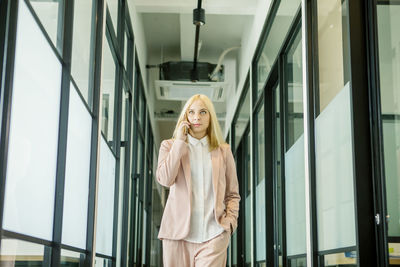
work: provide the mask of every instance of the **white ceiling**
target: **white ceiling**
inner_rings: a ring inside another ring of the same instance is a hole
[[[151,62],[151,64],[163,63],[158,61],[168,61],[170,57],[179,60],[183,60],[192,61],[194,53],[195,29],[192,15],[193,9],[197,8],[197,0],[133,0],[137,12],[141,13],[149,58],[154,57],[161,58],[155,62]],[[201,26],[200,33],[200,39],[201,43],[198,60],[204,62],[217,63],[219,55],[227,48],[241,46],[242,42],[242,37],[246,31],[250,30],[258,0],[202,0],[202,7],[205,11],[205,25]],[[171,137],[173,128],[175,124],[174,120],[167,121],[159,119],[158,124],[161,140],[166,139]],[[155,112],[168,109],[176,112],[180,111],[182,104],[177,103],[170,101],[165,101],[155,100]],[[217,112],[223,114],[226,110],[226,103],[221,103],[216,106]],[[231,52],[231,56],[237,54],[238,52]],[[233,90],[236,86],[232,86]]]

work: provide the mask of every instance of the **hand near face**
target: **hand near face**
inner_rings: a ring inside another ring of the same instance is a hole
[[[187,121],[182,121],[179,126],[176,138],[181,140],[184,141],[186,140],[188,132],[190,128],[190,123]]]

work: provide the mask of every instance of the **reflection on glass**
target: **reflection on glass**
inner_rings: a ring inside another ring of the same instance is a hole
[[[68,124],[68,131],[65,176],[64,205],[62,243],[83,249],[86,249],[86,240],[87,218],[89,186],[90,164],[91,133],[92,125],[92,118],[78,94],[75,88],[71,82],[70,89],[70,98]]]
[[[325,108],[340,91],[349,80],[350,76],[348,69],[349,63],[349,53],[347,45],[348,34],[347,29],[347,20],[346,1],[338,0],[317,0],[318,20],[318,52],[319,62],[318,66],[319,70],[319,99],[318,103],[319,107],[318,112],[322,112]]]
[[[130,42],[128,34],[129,33],[125,32],[124,45],[124,63],[125,69],[127,69],[128,63],[128,51],[129,47],[128,47],[131,41]]]
[[[329,266],[347,266],[356,267],[357,265],[357,256],[356,251],[348,251],[350,252],[345,252],[333,254],[325,255],[324,258],[324,266],[328,267]]]
[[[98,192],[97,225],[96,248],[96,252],[108,256],[112,256],[113,233],[114,211],[114,197],[115,175],[116,160],[114,156],[103,138],[101,138],[100,147],[100,162]]]
[[[265,195],[265,185],[266,181],[265,176],[265,145],[264,122],[264,104],[257,115],[257,132],[256,136],[257,164],[256,188],[255,192],[256,196],[256,207],[255,211],[256,223],[255,228],[256,250],[256,262],[261,263],[266,260],[266,253],[265,255],[266,247],[266,218]]]
[[[399,90],[400,82],[399,78],[400,46],[400,34],[398,27],[400,20],[400,6],[397,1],[378,1],[377,9],[378,27],[379,63],[381,110],[382,127],[384,148],[384,166],[386,186],[387,224],[387,234],[392,242],[400,237],[400,138],[400,95]],[[395,265],[400,265],[400,243],[388,243],[389,253],[389,263]]]
[[[285,155],[285,182],[286,232],[287,256],[296,256],[306,254],[306,229],[305,190],[305,170],[304,147],[303,114],[302,62],[301,47],[301,33],[298,29],[293,39],[285,56],[284,68],[285,74],[285,93],[286,97],[285,102],[285,108],[286,112],[285,119],[286,128],[285,137],[286,148]]]
[[[46,0],[29,0],[29,1],[40,20],[42,24],[54,45],[62,55],[63,35],[63,12],[64,0],[54,0],[50,1]]]
[[[44,262],[51,262],[51,248],[43,245],[33,243],[10,238],[3,236],[1,241],[0,260],[0,266],[46,266]]]
[[[60,264],[61,267],[81,267],[85,266],[84,263],[86,256],[84,253],[80,253],[67,250],[63,249],[61,249],[61,253]]]
[[[61,64],[50,47],[33,18],[24,1],[20,1],[16,41],[15,64],[10,125],[8,158],[7,165],[3,228],[12,231],[52,241],[54,210],[55,186],[59,124],[61,76]]]
[[[257,97],[261,94],[270,71],[277,57],[286,35],[293,20],[295,16],[296,12],[300,5],[300,0],[294,0],[292,1],[280,1],[280,3],[270,30],[268,34],[262,51],[257,65],[257,76],[258,84]]]
[[[74,0],[74,14],[73,29],[72,48],[71,71],[72,76],[88,105],[91,106],[92,100],[91,98],[92,92],[90,92],[91,88],[89,87],[90,81],[91,62],[93,58],[94,49],[92,47],[94,35],[94,22],[92,14],[94,13],[93,4],[93,0]]]
[[[348,38],[347,25],[347,1],[337,0],[321,0],[317,2],[318,20],[318,51],[319,61],[318,65],[319,87],[316,106],[318,115],[315,121],[316,171],[316,183],[318,242],[318,251],[323,251],[347,247],[356,246],[353,182],[353,163],[351,109],[350,93],[351,87],[349,80]]]
[[[101,91],[102,95],[102,132],[106,138],[107,142],[112,142],[114,137],[114,132],[113,134],[114,126],[114,100],[116,92],[115,86],[116,64],[113,57],[111,50],[112,49],[106,37],[104,37],[103,41],[104,45],[103,50],[103,62],[102,85]]]
[[[250,118],[250,94],[249,85],[246,85],[246,88],[244,88],[245,92],[247,90],[245,97],[245,98],[242,102],[240,109],[239,114],[234,124],[235,140],[234,138],[235,146],[235,150],[236,150],[239,144]]]

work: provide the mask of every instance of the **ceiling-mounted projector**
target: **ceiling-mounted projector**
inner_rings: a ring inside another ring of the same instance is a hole
[[[213,64],[201,62],[198,62],[196,68],[198,81],[192,82],[191,79],[191,74],[193,70],[193,62],[184,62],[167,62],[159,65],[160,74],[159,75],[159,80],[155,80],[156,94],[158,99],[163,100],[179,100],[183,101],[186,100],[195,94],[203,94],[208,96],[213,101],[220,102],[225,100],[225,94],[228,84],[224,80],[224,69],[222,65],[216,74],[212,72],[217,68],[217,64]],[[213,73],[213,80],[210,78]]]

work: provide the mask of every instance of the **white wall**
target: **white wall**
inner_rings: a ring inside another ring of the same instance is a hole
[[[227,102],[227,113],[225,125],[225,136],[227,136],[234,114],[236,108],[239,103],[240,94],[241,94],[247,74],[250,68],[251,64],[259,39],[266,19],[271,5],[271,0],[259,0],[257,3],[256,13],[253,19],[249,24],[243,34],[241,48],[239,54],[239,80],[237,84],[236,91],[231,93],[232,94],[227,95],[227,99],[232,99],[232,101]]]
[[[150,121],[153,132],[155,144],[158,144],[159,137],[158,136],[158,128],[155,122],[154,115],[154,98],[150,95],[149,95],[146,64],[147,64],[147,47],[144,33],[143,29],[143,22],[141,13],[137,12],[134,4],[134,0],[128,0],[128,7],[133,29],[135,47],[137,52],[137,55],[142,77],[147,105],[149,106]]]

